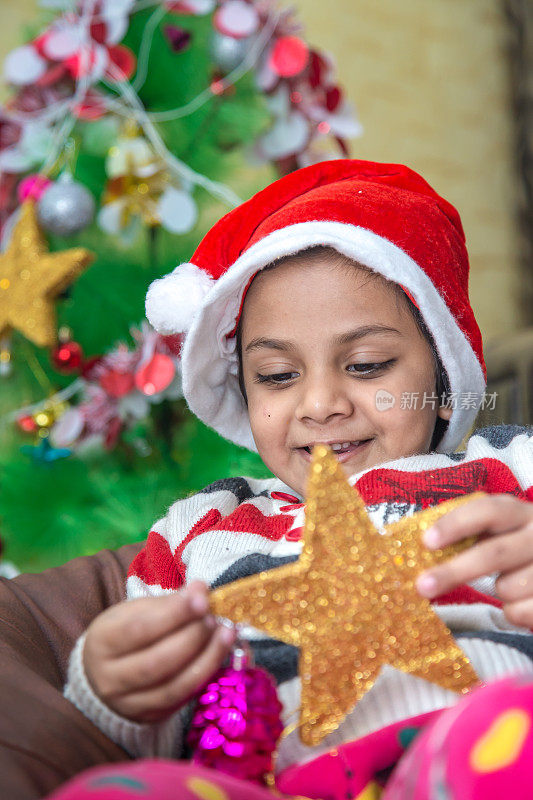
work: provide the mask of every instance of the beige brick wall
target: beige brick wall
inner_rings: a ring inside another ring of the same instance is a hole
[[[340,78],[357,107],[365,130],[363,137],[353,142],[352,153],[355,157],[404,162],[421,172],[442,193],[459,208],[462,215],[471,257],[471,297],[486,341],[520,328],[518,252],[513,211],[516,200],[511,161],[513,143],[505,56],[506,28],[499,0],[329,0],[291,0],[305,26],[307,39],[334,54]],[[0,53],[2,57],[16,42],[21,23],[33,17],[36,0],[0,0]]]
[[[309,38],[334,54],[340,75],[350,98],[356,103],[364,129],[363,137],[352,142],[352,156],[378,160],[403,162],[420,171],[433,186],[460,209],[471,256],[471,297],[486,341],[520,328],[517,234],[513,214],[516,197],[511,161],[513,143],[505,56],[506,26],[499,0],[334,0],[326,4],[315,0],[294,0]]]

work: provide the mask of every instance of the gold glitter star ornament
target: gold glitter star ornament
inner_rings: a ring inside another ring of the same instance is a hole
[[[55,312],[53,298],[66,288],[92,261],[94,257],[90,251],[80,247],[54,253],[49,252],[37,222],[34,202],[28,201],[22,205],[21,216],[14,229],[7,249],[0,257],[0,338],[14,328],[40,347],[53,346],[57,339]]]
[[[372,688],[383,665],[387,664],[457,692],[466,691],[478,682],[478,677],[448,629],[431,608],[430,602],[417,593],[415,581],[420,572],[469,545],[471,540],[439,551],[427,551],[420,537],[441,515],[476,496],[472,495],[446,502],[388,526],[383,535],[373,526],[358,492],[349,485],[336,458],[328,447],[318,445],[313,452],[307,500],[302,552],[298,561],[236,581],[212,592],[209,600],[212,612],[238,623],[248,623],[282,641],[300,648],[299,672],[302,685],[300,735],[303,744],[313,746],[336,729],[362,696]]]

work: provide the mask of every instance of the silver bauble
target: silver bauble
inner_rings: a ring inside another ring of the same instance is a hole
[[[38,203],[37,208],[39,222],[47,232],[64,237],[70,236],[88,226],[94,217],[95,209],[95,202],[92,194],[85,186],[71,179],[64,179],[58,181],[46,190]]]
[[[250,38],[236,39],[232,37],[224,35],[215,30],[211,34],[208,48],[211,59],[216,67],[224,74],[228,74],[242,62],[250,46]]]

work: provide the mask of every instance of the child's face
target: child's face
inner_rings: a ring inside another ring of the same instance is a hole
[[[398,457],[428,452],[437,415],[448,420],[451,410],[434,408],[430,402],[422,409],[422,398],[435,392],[436,382],[433,354],[403,299],[381,278],[350,264],[334,265],[322,259],[306,263],[289,261],[255,277],[245,299],[242,322],[242,349],[243,371],[251,428],[258,451],[265,464],[278,478],[304,496],[313,444],[350,445],[337,453],[347,475]],[[394,397],[394,405],[383,410],[376,402],[376,392],[384,390]],[[417,409],[402,407],[402,393],[418,393]]]

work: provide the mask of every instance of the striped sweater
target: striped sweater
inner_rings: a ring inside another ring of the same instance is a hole
[[[127,599],[155,596],[175,590],[196,578],[215,588],[242,577],[296,560],[300,554],[305,508],[301,497],[277,479],[260,480],[232,478],[215,482],[197,494],[172,504],[167,514],[154,525],[141,552],[131,564],[127,581]],[[400,459],[362,471],[349,479],[362,496],[371,519],[379,530],[402,517],[472,491],[510,494],[533,502],[533,429],[517,426],[497,426],[477,431],[469,440],[466,451],[448,455],[432,453]],[[495,576],[487,576],[435,600],[433,608],[449,627],[483,680],[515,671],[533,674],[533,635],[508,623],[495,596]],[[343,742],[362,737],[393,722],[453,704],[457,695],[419,678],[385,667],[371,690],[360,701],[335,732],[329,735],[320,745],[312,748],[303,746],[296,731],[282,741],[277,762],[278,769],[306,761]],[[80,638],[71,656],[65,695],[104,731],[134,756],[176,756],[183,752],[183,731],[190,709],[183,709],[159,725],[141,725],[117,716],[94,695],[84,673],[82,657],[84,636]],[[250,627],[242,631],[254,649],[256,661],[275,675],[286,726],[295,721],[300,700],[297,649],[272,639]]]

